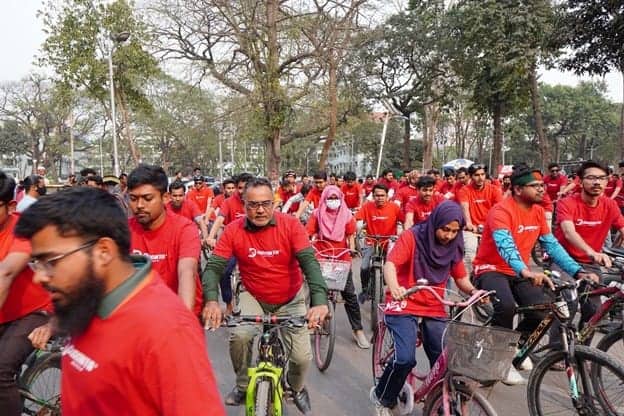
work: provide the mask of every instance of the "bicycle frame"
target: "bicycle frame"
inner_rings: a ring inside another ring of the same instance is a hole
[[[279,337],[272,326],[264,324],[262,334],[259,343],[259,354],[257,366],[248,368],[249,384],[246,394],[246,414],[252,415],[255,411],[255,402],[257,381],[262,378],[266,378],[271,380],[273,387],[273,396],[274,416],[282,415],[282,399],[284,395],[283,385],[281,381],[284,369],[283,368],[281,353],[275,355],[273,350],[277,343],[281,344]]]
[[[578,338],[579,342],[584,343],[591,339],[596,331],[601,325],[600,323],[602,320],[616,304],[624,302],[624,291],[616,287],[609,286],[596,289],[588,293],[589,296],[609,296],[605,302],[604,301],[593,316],[592,316],[579,333]],[[624,319],[622,325],[624,328]]]

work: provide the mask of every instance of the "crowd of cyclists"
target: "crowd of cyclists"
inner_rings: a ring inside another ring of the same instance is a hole
[[[369,394],[377,415],[391,415],[406,377],[416,364],[416,338],[422,330],[426,356],[432,365],[440,354],[446,319],[445,309],[432,295],[422,291],[406,297],[405,292],[421,278],[440,290],[448,286],[450,276],[458,289],[469,295],[479,289],[496,290],[492,325],[512,329],[516,307],[545,301],[543,286],[553,286],[548,276],[531,265],[530,252],[539,242],[564,279],[600,281],[596,266],[611,266],[611,258],[602,252],[603,244],[612,245],[612,230],[624,237],[624,194],[620,177],[602,163],[587,160],[570,176],[564,175],[559,165],[552,162],[545,173],[520,162],[510,174],[492,178],[483,164],[401,173],[386,168],[380,177],[329,174],[323,171],[301,176],[290,170],[269,179],[244,173],[225,179],[213,189],[197,167],[189,181],[178,172],[170,179],[161,167],[142,164],[128,174],[102,178],[92,169],[84,169],[55,192],[46,192],[50,185],[43,168],[18,183],[0,170],[0,407],[3,415],[20,415],[22,407],[16,380],[25,359],[34,348],[43,348],[51,335],[69,336],[63,351],[62,384],[62,414],[121,414],[129,408],[136,414],[226,414],[222,404],[233,406],[244,404],[253,354],[251,346],[258,327],[231,327],[228,348],[237,383],[222,400],[206,352],[202,326],[215,331],[229,314],[305,315],[309,328],[285,328],[283,338],[290,357],[285,379],[300,413],[310,415],[312,407],[305,379],[312,356],[309,331],[328,319],[327,290],[316,253],[334,253],[342,262],[362,257],[358,283],[350,272],[342,294],[355,348],[369,349],[371,336],[363,328],[361,306],[370,300],[370,258],[374,241],[366,236],[384,236],[386,300],[384,314],[395,343],[395,356]],[[580,310],[580,326],[596,311],[600,298],[569,302],[571,311]],[[525,336],[537,326],[543,315],[527,313],[515,328]],[[505,384],[524,384],[524,377],[511,365]],[[558,327],[552,327],[550,340],[556,343]],[[240,281],[232,285],[234,270]],[[531,369],[530,359],[520,369]],[[624,174],[624,161],[617,167]],[[202,251],[211,253],[202,261]]]

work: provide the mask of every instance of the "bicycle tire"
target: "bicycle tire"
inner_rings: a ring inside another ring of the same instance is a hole
[[[371,331],[375,331],[377,327],[378,316],[379,310],[378,311],[379,304],[383,302],[383,283],[382,279],[381,270],[379,267],[372,267],[371,279],[369,283],[371,290]]]
[[[24,371],[20,378],[20,386],[25,389],[39,401],[35,402],[24,396],[22,396],[23,413],[30,415],[61,416],[60,400],[61,394],[60,390],[61,352],[53,352],[51,353],[45,353],[36,359],[34,363]]]
[[[609,355],[614,356],[618,356],[613,352],[609,352],[610,349],[620,341],[620,346],[624,349],[624,329],[619,329],[618,331],[612,332],[604,336],[596,346],[600,350],[609,353]],[[620,361],[622,361],[622,353],[619,354]]]
[[[336,331],[335,306],[333,302],[328,301],[329,319],[326,319],[321,327],[316,329],[314,333],[314,348],[315,362],[318,369],[322,372],[326,370],[330,365],[333,353],[335,342]]]
[[[560,350],[550,352],[538,363],[530,374],[527,389],[527,399],[530,416],[544,416],[551,414],[544,410],[547,401],[564,398],[560,406],[566,406],[552,412],[559,414],[581,414],[581,410],[590,415],[605,415],[624,414],[620,412],[614,413],[606,409],[617,407],[614,403],[606,397],[603,380],[606,376],[603,372],[607,367],[618,382],[618,393],[622,391],[621,387],[624,383],[624,366],[603,352],[594,348],[579,345],[575,346],[575,369],[576,383],[583,409],[575,409],[569,394],[569,384],[566,372],[550,371],[551,367],[564,359],[565,352]],[[561,385],[556,392],[553,386],[558,380]],[[548,373],[548,383],[544,385],[544,378]],[[579,371],[579,363],[583,364],[583,370]],[[585,368],[586,364],[590,364],[590,368]],[[548,394],[552,394],[553,398],[549,398]],[[590,370],[591,375],[585,370]],[[618,408],[623,408],[621,403]]]
[[[373,379],[375,385],[383,373],[384,370],[394,355],[394,346],[391,334],[387,327],[382,323],[380,323],[377,329],[374,333],[373,338],[372,367]]]
[[[482,394],[477,391],[472,389],[458,380],[452,379],[455,394],[459,396],[461,403],[470,402],[469,412],[467,412],[470,416],[477,415],[497,416],[496,412],[492,406]],[[437,416],[443,413],[443,389],[443,385],[440,383],[428,396],[426,400],[423,412],[423,416]],[[456,407],[457,403],[457,397],[451,399],[451,415],[463,415],[462,409]]]
[[[255,392],[254,403],[254,411],[253,416],[273,416],[272,393],[272,385],[271,381],[265,379],[261,379],[257,384]]]

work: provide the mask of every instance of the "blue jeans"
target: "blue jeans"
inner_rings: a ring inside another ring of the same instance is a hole
[[[393,361],[385,369],[375,389],[376,396],[383,406],[392,408],[396,405],[398,396],[409,374],[416,365],[416,343],[419,329],[423,330],[423,347],[432,368],[442,351],[442,337],[447,324],[446,320],[438,318],[420,318],[421,324],[419,328],[419,318],[412,315],[384,315],[385,323],[392,336],[395,348]]]

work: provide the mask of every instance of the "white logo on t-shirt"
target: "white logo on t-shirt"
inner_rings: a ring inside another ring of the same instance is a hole
[[[519,225],[518,229],[518,233],[521,233],[525,231],[529,232],[534,231],[539,229],[539,226],[533,225],[528,226],[520,225]]]
[[[92,359],[85,354],[80,351],[76,349],[74,345],[70,343],[63,348],[62,353],[63,356],[69,356],[71,365],[79,372],[85,371],[90,372],[98,368],[98,364]]]
[[[581,219],[578,219],[575,224],[575,225],[579,226],[583,225],[592,227],[600,225],[602,222],[601,220],[593,221],[589,221]]]
[[[164,260],[168,257],[167,256],[166,254],[158,254],[144,253],[137,249],[132,250],[132,254],[139,255],[147,256],[151,259],[152,263],[156,263]]]
[[[272,257],[276,256],[280,254],[280,250],[257,250],[256,248],[250,247],[248,250],[248,257],[251,258],[255,258],[256,256],[267,257]]]

